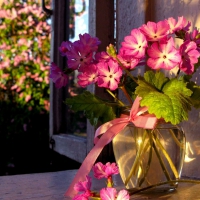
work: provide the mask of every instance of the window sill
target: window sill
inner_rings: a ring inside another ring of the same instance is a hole
[[[54,148],[52,149],[60,154],[77,161],[78,162],[82,163],[85,158],[87,154],[87,142],[86,138],[73,135],[65,134],[59,134],[57,135],[53,135],[52,138],[55,142]]]

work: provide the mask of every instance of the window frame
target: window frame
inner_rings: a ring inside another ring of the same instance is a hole
[[[64,126],[67,116],[64,114],[66,110],[66,105],[60,103],[66,98],[67,90],[66,88],[57,89],[54,84],[50,80],[50,111],[49,132],[51,141],[54,141],[53,150],[63,155],[76,161],[82,163],[88,153],[94,145],[93,140],[95,129],[87,119],[87,137],[85,138],[69,134],[64,134]],[[94,0],[89,0],[89,31],[90,35],[98,37],[101,41],[101,45],[99,47],[99,51],[105,50],[110,43],[114,44],[114,0],[100,0],[102,1]],[[69,35],[69,31],[67,27],[69,24],[69,0],[52,0],[52,8],[53,12],[52,19],[51,49],[51,62],[55,62],[59,67],[64,68],[66,65],[66,60],[62,57],[60,55],[58,48],[62,42],[68,40],[67,35]],[[107,157],[111,157],[108,155],[113,155],[112,148],[109,144],[103,151],[99,159]],[[87,88],[87,90],[101,96],[106,94],[102,89],[97,89],[93,84]],[[50,144],[51,148],[53,146]]]

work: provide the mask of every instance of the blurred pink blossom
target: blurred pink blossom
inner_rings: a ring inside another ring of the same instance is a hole
[[[100,162],[96,163],[93,167],[94,177],[98,179],[104,178],[108,178],[115,174],[118,174],[119,172],[118,166],[115,164],[117,163],[113,163],[107,162],[105,165]]]

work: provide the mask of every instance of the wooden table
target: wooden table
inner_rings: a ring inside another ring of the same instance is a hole
[[[60,200],[69,200],[70,198],[63,197],[65,192],[69,186],[77,170],[66,170],[68,171],[50,172],[46,173],[28,174],[20,175],[4,176],[0,176],[0,200]],[[146,199],[157,200],[159,199],[164,200],[200,200],[200,185],[188,183],[179,183],[179,186],[176,192],[165,194],[143,194],[132,196],[131,199],[138,200],[148,200]],[[96,181],[95,182],[96,178],[92,183],[94,190],[104,187],[104,181]],[[119,176],[114,176],[114,182],[118,189],[123,186],[122,182]]]

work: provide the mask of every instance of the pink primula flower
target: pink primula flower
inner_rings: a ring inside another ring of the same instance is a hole
[[[121,43],[122,46],[120,51],[124,51],[124,55],[125,54],[128,56],[132,56],[138,59],[144,57],[146,48],[147,46],[147,42],[146,38],[142,32],[141,34],[141,31],[137,29],[133,29],[131,32],[131,35],[127,36],[124,38],[124,42]]]
[[[130,197],[127,191],[125,190],[118,191],[120,192],[117,195],[117,190],[114,188],[104,188],[100,190],[100,196],[101,200],[129,200],[130,198]]]
[[[200,53],[200,32],[196,29],[195,29],[190,33],[186,32],[185,37],[185,42],[186,40],[193,41],[195,42],[197,46],[197,49]]]
[[[90,47],[90,51],[96,51],[98,49],[98,45],[102,42],[96,37],[92,37],[87,33],[86,33],[82,35],[80,33],[79,35],[80,41],[84,46],[88,46]]]
[[[171,34],[176,32],[177,31],[178,31],[184,28],[187,24],[187,20],[182,16],[183,17],[178,17],[178,21],[172,17],[168,18],[168,20],[167,20],[170,27],[170,32]]]
[[[108,178],[115,174],[118,174],[119,172],[118,165],[117,167],[116,163],[113,163],[107,162],[105,165],[100,162],[99,162],[95,164],[93,168],[94,176],[95,178],[99,179],[104,178]]]
[[[100,61],[104,61],[105,62],[110,60],[112,58],[106,53],[108,52],[103,51],[101,52],[97,52],[95,55],[95,61],[100,62]]]
[[[68,79],[67,75],[63,73],[61,69],[54,63],[53,62],[51,63],[50,74],[49,76],[55,84],[56,88],[60,88],[64,86],[66,86],[67,82],[68,84]]]
[[[125,190],[120,190],[117,196],[117,199],[115,200],[129,200],[130,198],[130,197],[129,193]]]
[[[79,194],[75,196],[75,198],[74,196],[72,200],[89,200],[89,197],[91,197],[86,194]]]
[[[68,50],[66,53],[67,59],[68,57],[67,64],[68,62],[68,67],[78,71],[81,72],[85,69],[83,68],[88,65],[92,60],[92,52],[91,52],[89,47],[85,46],[78,41],[77,41],[75,42],[74,42],[72,47],[69,52]]]
[[[86,180],[84,181],[80,181],[74,185],[74,190],[78,192],[82,192],[81,194],[77,194],[73,199],[74,200],[88,200],[90,196],[93,196],[93,194],[91,190],[90,191],[91,185],[91,177],[87,176],[86,175]]]
[[[122,70],[119,66],[117,62],[116,62],[111,59],[107,62],[99,62],[97,65],[98,70],[99,74],[98,80],[97,83],[99,87],[109,88],[110,90],[114,90],[118,88],[118,85],[120,81],[120,79],[122,75]]]
[[[85,192],[90,191],[91,185],[91,177],[87,176],[86,175],[86,180],[84,181],[80,181],[74,185],[74,190],[80,192]]]
[[[66,52],[70,51],[70,49],[71,49],[73,44],[71,43],[73,42],[67,41],[63,41],[61,44],[61,46],[59,48],[60,53],[62,56],[66,56]]]
[[[141,32],[145,35],[147,40],[150,41],[158,41],[163,39],[167,39],[166,38],[169,32],[169,28],[170,28],[168,23],[167,20],[163,20],[165,21],[161,21],[157,23],[149,21],[149,22],[146,23],[148,24],[144,24],[139,28]]]
[[[174,42],[173,38],[170,38],[167,43],[160,43],[160,44],[157,42],[153,43],[149,49],[148,48],[147,52],[150,58],[147,60],[147,64],[150,68],[154,69],[158,69],[162,68],[168,70],[170,70],[174,68],[180,62],[181,58],[181,57],[178,51],[174,46]]]
[[[130,69],[130,70],[135,68],[138,64],[140,60],[141,59],[137,59],[132,56],[125,55],[125,51],[124,53],[123,49],[120,49],[120,52],[118,56],[117,56],[118,58],[125,68]]]
[[[181,59],[180,66],[180,70],[184,71],[187,74],[192,74],[194,71],[194,64],[198,62],[198,58],[200,55],[200,53],[196,50],[197,46],[195,42],[191,41],[186,41],[181,45],[179,50],[181,55],[182,61]]]
[[[98,73],[97,68],[95,64],[92,64],[88,65],[88,66],[84,68],[84,72],[80,74],[77,76],[78,80],[78,84],[82,87],[87,87],[87,86],[96,82],[98,78]]]

